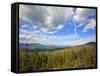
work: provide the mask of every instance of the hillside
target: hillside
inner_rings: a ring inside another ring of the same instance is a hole
[[[19,54],[20,58],[19,56],[19,68],[20,66],[19,70],[22,71],[34,71],[41,70],[60,69],[64,69],[79,68],[95,68],[96,66],[96,47],[95,43],[94,45],[89,44],[87,45],[83,45],[75,47],[61,49],[50,52],[46,51],[46,50],[39,52],[35,51],[34,53],[34,51],[27,53],[24,51],[20,51],[23,49],[20,49]]]

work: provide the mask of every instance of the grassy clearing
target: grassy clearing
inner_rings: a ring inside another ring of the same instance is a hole
[[[89,45],[84,45],[76,47],[68,48],[57,50],[50,52],[46,51],[38,52],[34,51],[36,52],[32,51],[34,52],[31,51],[26,53],[24,49],[20,49],[19,54],[19,70],[22,71],[29,71],[44,70],[57,69],[61,69],[76,68],[91,68],[96,67],[96,46],[95,44],[91,45],[93,44]]]

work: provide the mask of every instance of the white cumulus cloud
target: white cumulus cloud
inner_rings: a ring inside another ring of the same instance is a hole
[[[96,20],[95,19],[92,19],[88,20],[88,21],[87,25],[83,28],[83,32],[86,32],[91,29],[94,29],[96,25]]]

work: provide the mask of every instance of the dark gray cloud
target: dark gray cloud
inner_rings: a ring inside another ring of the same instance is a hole
[[[70,21],[72,17],[73,12],[72,8],[68,8],[64,7],[66,8],[58,7],[50,7],[44,6],[40,7],[42,6],[28,5],[20,5],[20,10],[19,15],[20,19],[23,19],[32,23],[34,27],[35,26],[38,26],[39,27],[41,31],[48,33],[53,33],[64,27],[64,23]]]
[[[96,13],[95,9],[92,9],[88,8],[90,9],[86,8],[77,8],[75,13],[76,13],[74,16],[74,20],[79,23],[86,21],[87,18],[91,16],[94,16],[94,18]]]

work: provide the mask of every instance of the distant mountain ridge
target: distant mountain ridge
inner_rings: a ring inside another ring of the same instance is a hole
[[[20,48],[24,48],[25,49],[26,48],[34,50],[50,50],[61,49],[65,47],[62,47],[54,45],[45,45],[37,43],[29,44],[26,46],[26,44],[22,43],[20,43],[19,46]]]
[[[43,50],[54,50],[67,48],[74,47],[76,46],[62,46],[58,45],[60,46],[54,45],[46,45],[38,43],[34,43],[26,45],[27,44],[21,43],[19,45],[20,48],[24,48],[24,49],[28,48],[29,49],[42,51]],[[82,45],[85,45],[96,44],[96,42],[89,42],[85,44]],[[79,46],[80,46],[80,45],[79,44]]]
[[[96,44],[96,42],[87,42],[89,43],[85,43],[88,44]]]

